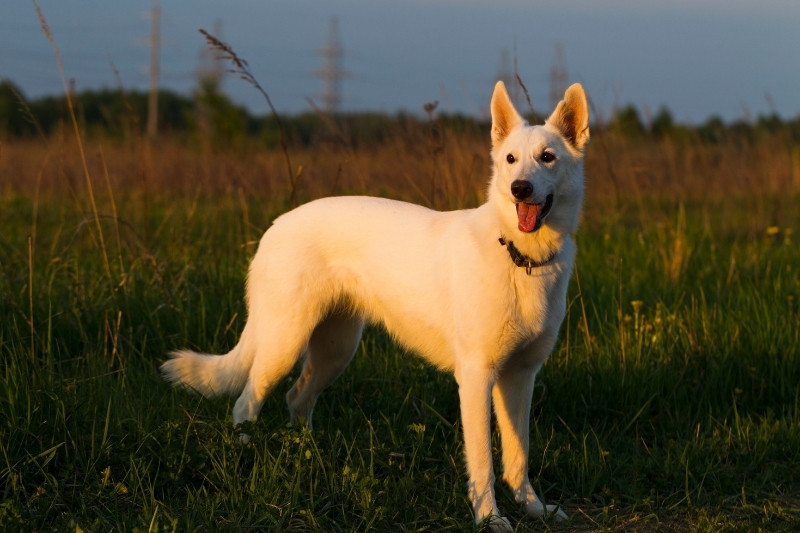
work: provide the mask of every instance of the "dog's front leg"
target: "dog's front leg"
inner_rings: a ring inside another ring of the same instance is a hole
[[[464,437],[465,457],[469,477],[468,490],[473,507],[475,522],[480,523],[488,519],[492,532],[511,532],[512,528],[508,520],[500,516],[495,500],[494,485],[495,480],[492,463],[490,423],[491,411],[491,392],[494,376],[490,369],[480,368],[462,368],[457,370],[456,377],[459,387],[460,405]]]
[[[555,505],[544,505],[535,492],[529,480],[528,469],[529,437],[529,423],[534,382],[539,365],[523,361],[508,361],[502,370],[493,389],[493,397],[498,426],[501,436],[502,448],[503,478],[512,490],[516,501],[524,505],[527,514],[533,516],[549,516],[561,520],[568,519],[567,515]]]

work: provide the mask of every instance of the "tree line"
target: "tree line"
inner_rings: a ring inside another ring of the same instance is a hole
[[[269,147],[278,146],[281,126],[289,144],[305,146],[320,142],[338,142],[356,145],[387,142],[407,133],[448,131],[464,135],[483,136],[489,122],[459,114],[435,114],[435,103],[424,106],[427,116],[417,116],[407,113],[347,113],[331,117],[317,111],[280,117],[280,124],[274,116],[255,116],[245,108],[234,103],[214,83],[201,84],[190,97],[167,90],[158,91],[159,134],[205,139],[220,147],[252,142]],[[718,117],[712,117],[701,124],[690,126],[676,122],[668,109],[662,108],[646,121],[633,105],[616,110],[606,124],[593,124],[593,130],[607,131],[635,140],[671,138],[678,141],[692,139],[713,143],[729,141],[752,142],[765,135],[781,135],[794,144],[800,142],[800,116],[792,120],[783,120],[776,114],[727,123]],[[147,114],[148,92],[103,89],[83,91],[72,95],[73,106],[83,131],[88,135],[125,139],[143,136]],[[20,139],[52,136],[67,124],[69,115],[65,96],[49,96],[30,100],[9,80],[0,83],[0,139]]]

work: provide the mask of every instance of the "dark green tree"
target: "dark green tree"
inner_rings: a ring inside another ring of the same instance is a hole
[[[8,81],[2,81],[0,84],[0,135],[17,137],[35,134],[36,130],[36,126],[32,120],[28,110],[26,111],[27,106],[23,94],[15,85]]]
[[[642,137],[645,131],[644,127],[637,110],[634,106],[628,105],[617,112],[614,117],[611,124],[611,130],[616,132],[626,137],[633,138]]]

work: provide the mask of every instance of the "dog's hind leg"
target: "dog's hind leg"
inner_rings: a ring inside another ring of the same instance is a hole
[[[233,408],[233,423],[238,424],[255,419],[261,409],[266,397],[272,390],[289,372],[305,350],[314,324],[291,324],[286,321],[276,320],[259,331],[253,331],[247,347],[253,351],[253,362],[244,388]],[[260,327],[267,321],[256,321]],[[248,320],[253,321],[252,317]]]
[[[566,519],[567,515],[555,505],[544,505],[535,492],[529,480],[528,467],[529,439],[529,424],[535,375],[540,365],[510,360],[501,371],[493,389],[493,400],[497,423],[501,436],[503,471],[503,478],[513,491],[516,501],[524,505],[526,513],[533,516],[553,516],[557,519]]]
[[[341,374],[352,359],[358,346],[364,326],[364,320],[359,316],[347,313],[334,313],[325,318],[314,330],[311,336],[304,365],[300,376],[286,397],[292,424],[304,419],[311,428],[313,409],[319,394]]]

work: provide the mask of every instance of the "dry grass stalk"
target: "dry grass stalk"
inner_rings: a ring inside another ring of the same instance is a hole
[[[275,119],[279,129],[279,140],[285,160],[288,179],[290,187],[289,202],[292,207],[297,206],[297,182],[301,172],[300,168],[295,173],[290,157],[286,137],[286,130],[268,94],[260,84],[250,70],[247,61],[239,57],[232,47],[203,29],[198,30],[205,38],[211,48],[221,53],[220,59],[228,60],[235,66],[231,72],[239,75],[239,77],[257,89],[264,97],[272,114]]]
[[[113,287],[114,283],[102,229],[91,177],[81,134],[72,100],[71,91],[67,83],[59,50],[45,17],[37,2],[33,0],[39,21],[45,34],[53,49],[68,108],[68,112],[75,135],[78,150],[81,160],[83,172],[92,210],[100,248],[103,256],[105,269],[109,282]]]

